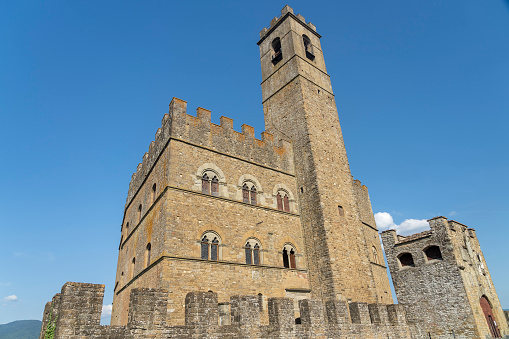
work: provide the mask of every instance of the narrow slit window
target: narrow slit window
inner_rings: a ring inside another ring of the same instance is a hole
[[[152,187],[152,194],[151,199],[153,204],[154,203],[156,198],[156,183],[154,183]]]
[[[138,208],[138,222],[142,221],[141,220],[142,214],[142,205],[140,204]]]
[[[338,205],[338,209],[339,215],[343,217],[344,215],[344,208],[340,205]]]
[[[146,247],[146,252],[145,267],[148,267],[150,265],[151,255],[151,243],[148,243]]]

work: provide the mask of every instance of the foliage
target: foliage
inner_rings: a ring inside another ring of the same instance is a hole
[[[44,339],[53,339],[54,337],[54,332],[55,332],[57,316],[56,315],[54,320],[52,320],[53,312],[53,307],[52,307],[49,315],[47,327],[46,327]]]

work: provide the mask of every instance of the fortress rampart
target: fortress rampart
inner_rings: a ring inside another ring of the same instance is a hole
[[[359,302],[348,303],[343,301],[332,300],[325,302],[307,299],[299,301],[300,313],[300,324],[296,324],[294,316],[294,300],[289,298],[268,298],[268,324],[263,326],[260,322],[261,314],[258,296],[232,296],[229,303],[218,304],[217,294],[213,292],[192,292],[187,294],[185,301],[185,326],[172,326],[166,323],[166,319],[168,292],[162,289],[138,288],[131,291],[127,326],[100,326],[100,320],[102,303],[104,292],[104,285],[67,282],[62,288],[62,292],[58,294],[47,304],[46,309],[53,310],[52,321],[58,311],[54,339],[94,338],[99,339],[116,338],[309,338],[379,339],[394,338],[413,338],[412,333],[417,333],[416,329],[407,325],[403,308],[399,305],[368,304]],[[51,312],[45,312],[41,332],[42,339]]]
[[[265,132],[261,132],[262,140],[256,139],[254,128],[243,123],[241,133],[233,130],[233,119],[222,116],[218,125],[211,122],[211,111],[201,108],[197,108],[197,116],[187,115],[187,102],[177,98],[173,98],[170,104],[169,113],[164,115],[161,128],[157,130],[154,141],[149,145],[149,151],[144,154],[142,162],[138,164],[136,172],[132,175],[126,202],[126,209],[155,165],[160,156],[171,140],[180,141],[234,157],[287,173],[294,173],[293,152],[291,143],[285,140],[275,141],[272,134]]]

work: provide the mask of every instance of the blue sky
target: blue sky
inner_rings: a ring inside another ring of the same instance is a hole
[[[264,130],[261,97],[258,34],[286,3],[281,1],[234,2],[184,1],[4,1],[0,2],[0,192],[0,324],[21,319],[40,319],[44,305],[68,280],[106,284],[105,305],[111,304],[122,215],[130,177],[150,144],[173,95],[188,101],[189,113],[199,106],[212,110],[212,118],[217,124],[221,115],[233,118],[236,130],[244,123],[254,126],[257,136]],[[509,126],[509,9],[508,1],[451,0],[447,1],[294,1],[288,4],[317,26],[336,98],[352,174],[369,187],[374,212],[389,226],[421,225],[419,221],[443,215],[475,228],[503,307],[509,310],[509,275],[506,262],[509,233],[509,166],[507,130]]]

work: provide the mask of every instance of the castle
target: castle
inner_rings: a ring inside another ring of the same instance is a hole
[[[130,182],[121,230],[111,326],[99,326],[104,285],[67,283],[45,308],[41,336],[54,325],[55,338],[104,338],[235,337],[440,338],[479,338],[509,334],[509,330],[489,274],[477,241],[473,232],[454,222],[432,222],[432,231],[412,237],[399,237],[392,230],[382,235],[400,305],[394,305],[379,238],[367,189],[351,175],[331,84],[315,26],[286,6],[278,17],[260,32],[259,48],[262,71],[263,108],[266,130],[258,141],[251,126],[242,125],[242,133],[233,130],[233,120],[222,116],[219,125],[211,123],[211,111],[198,107],[196,116],[187,114],[187,102],[176,98],[171,101],[169,110]],[[464,262],[458,259],[466,236],[472,248]],[[482,263],[481,277],[476,270],[475,254]],[[478,284],[468,284],[470,275]],[[463,314],[454,313],[460,304]],[[407,266],[409,256],[416,259]],[[421,253],[432,255],[423,260]]]

